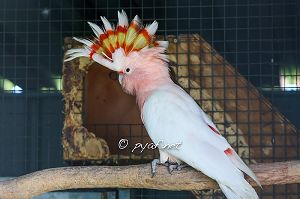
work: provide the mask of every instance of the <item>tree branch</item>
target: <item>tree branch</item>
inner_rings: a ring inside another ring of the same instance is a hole
[[[0,198],[29,198],[47,192],[59,190],[82,188],[145,188],[163,190],[193,190],[214,189],[218,188],[217,184],[212,180],[201,173],[191,168],[185,168],[180,171],[174,171],[171,176],[164,166],[158,166],[156,176],[151,179],[150,170],[150,164],[145,164],[141,165],[119,166],[98,166],[76,167],[66,167],[47,169],[31,173],[17,178],[4,181],[0,181]],[[300,183],[300,161],[292,161],[288,162],[282,162],[251,165],[251,167],[263,185],[282,184]],[[255,184],[251,181],[253,185]]]

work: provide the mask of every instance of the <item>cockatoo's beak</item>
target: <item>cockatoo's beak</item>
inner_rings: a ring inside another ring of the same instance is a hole
[[[123,76],[124,75],[119,73],[119,78],[118,79],[120,84],[122,85]]]

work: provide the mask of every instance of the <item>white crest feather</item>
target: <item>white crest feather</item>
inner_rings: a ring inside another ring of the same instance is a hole
[[[91,22],[87,22],[93,31],[97,38],[99,38],[100,35],[104,33],[102,29],[97,25]]]
[[[145,47],[140,50],[140,52],[148,53],[148,55],[156,57],[166,62],[169,62],[169,59],[167,54],[165,53],[166,49],[166,48],[160,46],[156,47],[149,48],[148,46]]]
[[[107,55],[106,53],[102,52],[100,53],[104,55],[104,57],[105,57],[111,61],[113,62],[113,59],[108,56]]]
[[[93,42],[87,39],[82,39],[74,37],[73,38],[73,39],[79,42],[84,44],[89,47],[91,47],[93,44]]]
[[[66,52],[66,54],[65,54],[67,58],[63,61],[66,62],[67,62],[79,57],[89,57],[89,53],[90,53],[89,49],[85,48],[80,48],[82,49],[71,49]]]
[[[128,27],[128,18],[124,10],[121,11],[123,12],[119,12],[118,10],[118,25],[124,27]]]
[[[141,20],[137,14],[132,21],[133,22],[137,24],[139,26],[140,26],[142,22],[141,21]]]
[[[147,25],[145,29],[147,30],[148,34],[152,36],[156,33],[158,26],[158,22],[156,21],[155,20],[152,24],[148,25]]]
[[[112,70],[116,71],[116,66],[115,68],[114,62],[111,61],[103,57],[103,56],[96,53],[94,54],[93,54],[92,58],[93,60],[101,65],[102,65]]]
[[[156,41],[159,45],[159,46],[164,48],[167,49],[169,44],[169,42],[167,41]]]
[[[113,29],[110,23],[106,18],[101,16],[102,17],[100,17],[104,25],[104,27],[106,31],[110,30],[114,30]]]

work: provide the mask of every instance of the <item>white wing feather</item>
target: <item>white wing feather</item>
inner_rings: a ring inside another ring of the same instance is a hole
[[[208,125],[215,127],[213,123],[193,99],[182,89],[176,85],[167,85],[155,91],[148,98],[144,104],[142,111],[145,126],[151,138],[155,143],[161,140],[170,144],[175,143],[182,143],[181,147],[177,150],[172,148],[166,152],[176,158],[185,162],[194,168],[201,171],[205,174],[214,179],[220,184],[222,189],[228,198],[257,199],[258,197],[255,191],[245,179],[241,171],[242,170],[259,183],[257,179],[253,173],[246,165],[241,163],[241,159],[235,157],[235,153],[229,158],[224,151],[231,147],[225,138],[213,132]],[[232,197],[234,193],[236,197]]]

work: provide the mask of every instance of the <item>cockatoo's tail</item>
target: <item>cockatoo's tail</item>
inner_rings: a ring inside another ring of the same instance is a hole
[[[96,37],[94,41],[87,39],[81,39],[74,37],[75,40],[84,44],[84,48],[74,49],[67,51],[65,61],[69,61],[75,58],[80,57],[88,57],[99,63],[104,66],[116,71],[121,67],[116,64],[116,59],[120,58],[115,54],[126,56],[132,52],[141,50],[145,48],[158,47],[162,47],[166,48],[168,46],[168,42],[164,41],[154,41],[154,35],[158,27],[158,23],[155,21],[151,24],[147,25],[143,28],[140,18],[136,15],[130,24],[128,24],[128,19],[126,14],[122,9],[122,13],[118,11],[118,23],[116,29],[105,17],[101,17],[102,22],[104,27],[100,27],[94,23],[88,22]]]

